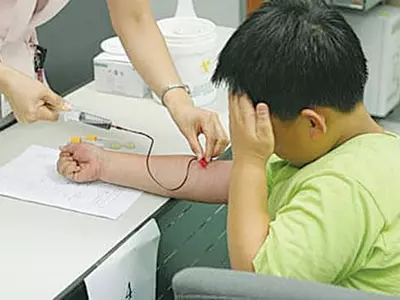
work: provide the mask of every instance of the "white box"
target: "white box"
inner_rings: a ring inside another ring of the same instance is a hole
[[[149,89],[145,84],[141,77],[133,67],[128,57],[124,55],[114,55],[104,52],[102,52],[93,59],[94,74],[95,86],[97,91],[107,93],[132,97],[139,98],[146,98],[151,96]]]
[[[348,11],[342,13],[360,39],[362,47],[368,61],[369,77],[365,87],[364,98],[364,102],[370,114],[377,117],[384,117],[399,104],[400,100],[400,8],[386,5],[382,5],[373,9],[366,13],[352,12]]]
[[[147,224],[131,237],[107,259],[102,263],[85,279],[85,283],[89,300],[104,300],[121,299],[132,300],[136,299],[145,300],[154,300],[156,296],[156,283],[157,261],[158,248],[160,237],[160,232],[156,222],[153,218]]]
[[[355,9],[353,10],[367,11],[373,8],[378,5],[378,4],[383,2],[383,0],[330,0],[330,4],[336,6],[346,8]]]

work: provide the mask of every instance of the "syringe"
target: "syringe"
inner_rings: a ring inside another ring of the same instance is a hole
[[[93,126],[104,129],[109,130],[113,127],[112,121],[106,118],[89,113],[73,109],[75,110],[60,112],[59,117],[59,121],[69,122],[67,121],[69,121],[82,123],[88,125]]]

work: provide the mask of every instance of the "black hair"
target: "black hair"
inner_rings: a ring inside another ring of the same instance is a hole
[[[250,16],[236,31],[229,40],[220,54],[212,82],[218,85],[225,83],[232,94],[247,94],[255,105],[261,102],[267,103],[272,114],[283,120],[294,120],[304,108],[329,107],[342,112],[351,112],[360,101],[362,103],[364,88],[368,75],[365,57],[358,38],[350,26],[339,12],[330,7],[320,0],[270,0]]]

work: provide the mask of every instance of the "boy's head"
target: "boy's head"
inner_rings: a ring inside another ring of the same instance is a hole
[[[218,65],[212,79],[215,84],[226,83],[232,94],[247,94],[255,105],[262,102],[269,105],[276,143],[275,152],[280,156],[296,164],[302,164],[315,159],[333,148],[340,138],[338,127],[344,127],[343,121],[363,109],[362,103],[364,86],[367,79],[367,70],[366,61],[359,40],[349,25],[339,13],[318,0],[272,0],[267,2],[244,22],[232,36],[220,54]]]

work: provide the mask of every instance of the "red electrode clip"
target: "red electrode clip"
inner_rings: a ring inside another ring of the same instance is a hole
[[[208,163],[205,158],[202,158],[199,162],[202,168],[206,168],[208,164]]]

